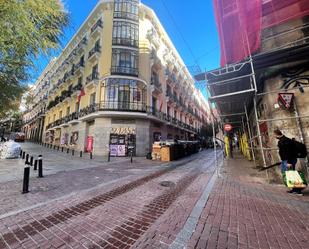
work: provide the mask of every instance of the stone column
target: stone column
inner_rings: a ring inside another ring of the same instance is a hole
[[[85,146],[86,142],[86,134],[87,122],[80,122],[75,129],[74,125],[72,128],[72,132],[77,131],[78,131],[78,139],[77,146],[76,150],[80,151],[84,151]]]
[[[102,156],[106,156],[108,155],[109,145],[111,126],[112,128],[111,122],[111,118],[97,118],[95,119],[94,130],[94,138],[93,153],[96,155]]]
[[[150,138],[150,121],[148,120],[136,120],[136,155],[139,156],[145,156],[148,152],[152,151],[150,149],[150,144],[151,143]]]

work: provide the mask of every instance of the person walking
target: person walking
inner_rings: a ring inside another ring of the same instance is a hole
[[[279,140],[278,142],[279,154],[282,162],[281,163],[281,171],[284,181],[285,177],[286,171],[291,170],[295,170],[297,162],[297,153],[295,150],[295,145],[292,139],[289,138],[284,135],[283,134],[279,129],[275,129],[274,132],[275,137]],[[303,190],[301,189],[297,188],[293,188],[287,192],[292,193],[296,193],[302,195],[301,191]]]

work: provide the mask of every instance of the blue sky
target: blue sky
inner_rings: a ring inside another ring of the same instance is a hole
[[[198,65],[201,70],[217,68],[219,65],[219,44],[213,11],[212,0],[192,0],[188,1],[170,0],[142,0],[143,3],[154,9],[162,24],[166,30],[185,63],[190,69],[197,68],[193,65]],[[71,16],[71,22],[69,26],[65,31],[65,35],[62,39],[62,47],[64,47],[81,25],[88,15],[98,2],[98,0],[63,0],[64,3]],[[37,60],[36,67],[32,72],[32,84],[44,69],[50,59],[46,56],[42,56]]]

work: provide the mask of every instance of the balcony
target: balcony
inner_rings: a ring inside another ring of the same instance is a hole
[[[151,79],[151,89],[152,93],[157,95],[162,93],[162,86],[158,79],[159,78],[153,77]]]
[[[74,74],[78,75],[82,75],[84,73],[85,65],[84,61],[80,61],[79,63],[74,66]]]
[[[152,107],[148,107],[147,109],[147,113],[148,115],[160,120],[163,122],[168,122],[169,124],[179,128],[185,129],[191,132],[197,132],[197,130],[193,127],[189,125],[184,123],[176,118],[172,117],[169,115],[159,111]]]
[[[81,54],[85,51],[85,47],[86,47],[88,40],[87,42],[87,37],[84,37],[79,43],[76,48],[77,54]]]
[[[94,85],[98,82],[99,78],[99,73],[97,72],[93,72],[93,73],[88,76],[87,75],[86,82],[86,86],[89,87],[93,86]]]
[[[92,63],[93,63],[99,59],[99,55],[101,51],[101,46],[97,46],[96,44],[96,46],[92,48],[89,52],[88,56],[88,60]]]
[[[138,77],[138,70],[137,68],[125,67],[117,66],[115,66],[111,68],[111,74],[126,75],[134,76]]]
[[[137,21],[139,20],[139,16],[136,14],[127,12],[119,11],[115,11],[114,14],[114,18],[117,19],[123,19]]]
[[[138,42],[140,41],[136,40],[127,38],[115,37],[112,40],[112,44],[115,45],[126,46],[131,47],[138,48]]]
[[[93,26],[91,29],[91,36],[94,40],[95,39],[100,36],[101,32],[103,28],[103,23],[102,19],[99,19]]]

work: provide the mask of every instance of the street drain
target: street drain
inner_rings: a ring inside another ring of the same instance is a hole
[[[170,181],[162,181],[160,184],[161,186],[166,187],[171,187],[175,186],[175,183],[174,183]]]

